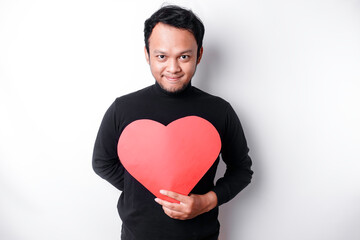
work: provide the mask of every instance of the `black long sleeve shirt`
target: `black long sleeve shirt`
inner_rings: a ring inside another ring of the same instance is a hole
[[[122,165],[117,153],[117,146],[119,138],[124,128],[135,120],[144,119],[150,119],[166,125],[177,119],[188,116],[198,116],[207,120],[215,127],[221,137],[221,156],[226,165],[226,173],[214,185],[214,180],[219,160],[219,156],[212,166],[193,189],[190,193],[203,194],[213,190],[216,194],[218,199],[218,206],[232,199],[244,188],[250,183],[252,177],[251,160],[248,155],[249,151],[239,119],[229,103],[218,97],[213,96],[198,89],[190,84],[185,90],[179,93],[167,93],[156,82],[154,85],[116,99],[106,112],[101,124],[95,143],[92,162],[94,171],[122,192],[118,202],[118,212],[123,223],[121,240],[168,240],[217,239],[220,225],[217,219],[218,215],[218,207],[210,211],[189,220],[175,220],[166,215],[159,204],[154,201],[155,196],[129,174]]]

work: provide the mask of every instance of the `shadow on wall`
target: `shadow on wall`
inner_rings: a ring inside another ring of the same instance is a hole
[[[215,43],[211,44],[207,44],[204,48],[204,54],[201,63],[198,65],[194,83],[193,85],[205,91],[210,93],[214,92],[216,96],[216,91],[212,90],[219,88],[220,84],[227,84],[231,89],[231,84],[234,84],[225,79],[219,79],[227,69],[229,63],[225,60],[228,53],[220,51],[220,49],[223,44],[219,43]],[[246,203],[252,202],[253,194],[254,176],[251,184],[241,192],[233,199],[229,202],[220,207],[219,216],[220,226],[221,224],[220,233],[220,240],[229,240],[241,238],[242,227],[246,220],[243,213],[247,212]],[[226,168],[225,164],[221,159],[216,176],[215,181],[224,175]],[[255,148],[255,143],[250,140],[254,138],[247,136],[247,140],[251,150]],[[254,152],[250,151],[250,157],[255,160],[257,157]],[[237,113],[240,112],[235,107],[236,103],[231,103]],[[259,175],[256,169],[255,171],[253,165],[254,175],[255,176]],[[245,133],[252,135],[250,131],[245,129]],[[227,96],[219,96],[225,99],[227,99]]]
[[[202,59],[200,63],[197,67],[194,85],[203,90],[207,92],[216,87],[217,84],[220,84],[219,80],[214,76],[217,76],[219,71],[223,68],[222,63],[222,57],[219,50],[216,46],[216,44],[211,44],[204,47],[204,51]]]
[[[243,239],[244,235],[243,233],[247,231],[245,228],[249,221],[248,217],[253,215],[252,210],[248,208],[251,203],[255,201],[259,192],[258,180],[257,176],[261,174],[253,167],[254,172],[255,172],[251,183],[234,198],[220,207],[219,212],[220,231],[220,235],[219,239],[224,240]],[[220,161],[218,171],[216,176],[216,180],[221,177],[222,177],[226,169],[226,166],[223,161]],[[253,154],[250,155],[254,159],[259,159]],[[255,219],[252,216],[250,220]]]

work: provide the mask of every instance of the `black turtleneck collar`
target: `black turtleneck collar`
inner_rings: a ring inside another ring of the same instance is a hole
[[[153,90],[154,88],[157,93],[160,93],[170,97],[182,97],[188,95],[191,91],[192,87],[191,80],[188,84],[182,91],[178,92],[169,92],[165,90],[161,87],[157,81],[156,80],[154,85],[153,86]]]

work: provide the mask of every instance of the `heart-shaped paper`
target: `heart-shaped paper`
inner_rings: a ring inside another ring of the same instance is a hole
[[[159,193],[161,189],[173,191],[187,196],[213,164],[219,155],[221,147],[221,142],[219,134],[213,125],[208,121],[200,117],[194,116],[188,116],[176,120],[165,126],[158,122],[147,119],[136,120],[125,127],[118,141],[118,156],[123,165],[131,175],[157,197],[172,202],[178,202]]]

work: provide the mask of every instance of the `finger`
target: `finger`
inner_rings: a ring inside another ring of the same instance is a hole
[[[174,219],[182,220],[186,219],[186,217],[183,213],[179,212],[169,209],[168,208],[163,206],[163,211],[164,209],[165,214]]]
[[[178,212],[182,212],[183,206],[183,204],[179,205],[181,204],[176,203],[172,203],[165,200],[163,200],[159,198],[155,198],[155,201],[159,204],[168,209],[173,210]]]
[[[180,202],[181,203],[185,203],[189,200],[189,196],[184,195],[170,191],[164,190],[160,190],[160,193],[164,195],[174,199]]]

